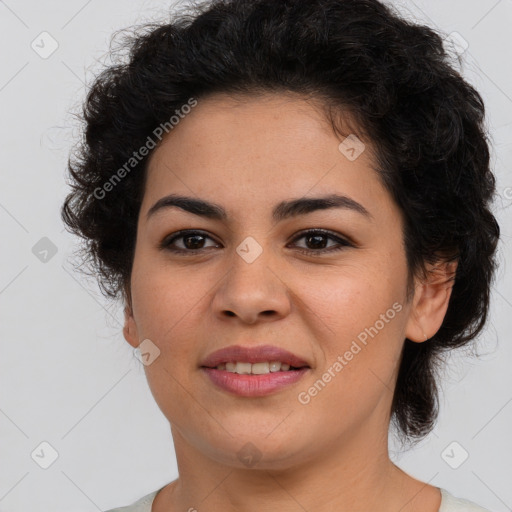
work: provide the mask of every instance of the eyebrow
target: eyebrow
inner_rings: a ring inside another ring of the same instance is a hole
[[[360,213],[369,220],[373,220],[373,217],[365,207],[353,199],[345,195],[331,194],[330,195],[311,198],[302,198],[280,202],[274,208],[272,212],[272,217],[275,222],[279,222],[292,217],[303,215],[319,210],[338,208],[350,210]],[[211,219],[225,221],[228,217],[226,210],[220,205],[192,197],[174,194],[171,194],[160,199],[151,207],[147,213],[146,219],[148,220],[158,212],[168,208],[176,207],[192,214]]]

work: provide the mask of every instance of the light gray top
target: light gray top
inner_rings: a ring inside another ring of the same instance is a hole
[[[441,504],[439,512],[492,512],[481,507],[474,503],[464,499],[455,497],[446,490],[440,487],[442,498]],[[105,512],[151,512],[152,504],[157,494],[162,489],[159,489],[141,498],[134,503],[128,506],[112,509]]]

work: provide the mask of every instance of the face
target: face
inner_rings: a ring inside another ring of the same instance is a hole
[[[124,336],[134,347],[149,339],[150,364],[144,366],[153,396],[178,437],[190,447],[215,461],[234,466],[244,466],[239,455],[251,442],[262,456],[260,467],[288,467],[328,453],[364,438],[367,447],[387,433],[391,401],[404,337],[420,342],[439,328],[444,312],[442,299],[436,305],[416,294],[412,302],[406,303],[407,267],[402,239],[403,221],[401,213],[381,184],[370,156],[369,145],[355,160],[360,147],[351,142],[339,149],[340,142],[319,110],[298,97],[279,95],[244,98],[240,102],[220,94],[201,100],[156,149],[149,162],[146,186],[140,212],[131,281],[132,308],[127,308]],[[249,347],[271,345],[289,351],[308,364],[297,381],[262,396],[243,396],[216,386],[200,365],[213,351],[234,345]],[[171,193],[213,203],[225,210],[225,218],[203,215],[170,205],[149,211],[157,202]],[[276,207],[289,202],[335,195],[350,198],[336,207],[288,210],[288,215],[272,216]],[[184,230],[194,230],[176,237],[172,235]]]

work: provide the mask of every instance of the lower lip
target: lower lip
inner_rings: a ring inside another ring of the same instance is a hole
[[[265,396],[271,394],[297,382],[308,372],[309,368],[302,368],[297,370],[273,372],[266,374],[259,375],[247,374],[240,374],[212,368],[201,367],[215,385],[224,390],[240,396],[251,397]]]

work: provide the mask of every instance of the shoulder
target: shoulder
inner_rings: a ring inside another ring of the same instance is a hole
[[[474,503],[464,499],[456,497],[449,493],[447,490],[440,488],[442,496],[442,500],[441,505],[439,512],[492,512]]]
[[[438,512],[492,512],[487,509],[485,509],[474,503],[464,499],[456,497],[449,493],[446,489],[440,488],[442,499],[441,506]],[[119,508],[111,509],[104,512],[151,512],[151,506],[160,488],[144,496],[131,505],[125,506]]]
[[[130,505],[117,508],[106,511],[104,512],[151,512],[151,507],[154,500],[156,496],[160,489],[158,489],[146,495],[139,499],[134,503]]]

